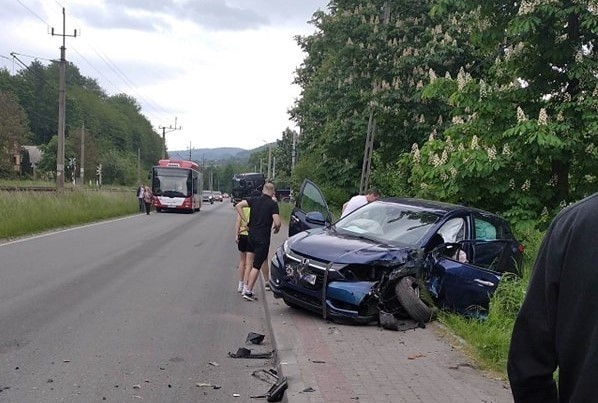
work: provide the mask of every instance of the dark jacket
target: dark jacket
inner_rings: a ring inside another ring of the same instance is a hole
[[[598,193],[565,209],[554,219],[541,245],[524,302],[516,320],[512,336],[507,369],[515,402],[585,402],[596,401],[598,394]],[[558,391],[552,375],[558,367]]]

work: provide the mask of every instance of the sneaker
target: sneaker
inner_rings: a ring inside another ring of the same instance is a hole
[[[246,292],[242,294],[242,296],[245,300],[252,301],[256,301],[257,299],[257,297],[251,292]]]
[[[269,282],[266,282],[264,286],[265,288],[265,290],[270,291],[271,291],[271,288]]]
[[[243,292],[244,285],[243,283],[239,283],[238,288],[238,292],[241,293]]]

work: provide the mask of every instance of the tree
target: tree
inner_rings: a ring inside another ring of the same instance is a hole
[[[517,6],[504,2],[490,2],[480,9],[475,2],[446,0],[435,11],[463,26],[469,21],[469,32],[475,32],[470,23],[501,22],[486,39],[472,38],[471,43],[481,42],[480,55],[493,61],[474,78],[464,67],[456,78],[433,78],[424,92],[425,98],[442,100],[452,107],[450,128],[432,132],[428,140],[415,145],[410,156],[401,160],[399,164],[407,174],[415,195],[465,202],[502,213],[514,222],[535,221],[541,214],[550,215],[567,203],[594,191],[598,172],[597,132],[598,110],[596,101],[598,68],[594,47],[598,33],[598,17],[588,2],[553,1],[544,3],[524,2]],[[457,14],[468,18],[457,19]]]
[[[6,92],[0,90],[0,176],[10,176],[15,174],[14,168],[15,160],[15,156],[20,155],[21,148],[27,141],[30,135],[28,128],[28,124],[27,115],[13,94]]]

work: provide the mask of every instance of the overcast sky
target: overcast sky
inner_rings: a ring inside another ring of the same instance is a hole
[[[108,94],[126,93],[136,99],[158,133],[162,133],[161,127],[182,127],[166,133],[167,146],[170,151],[195,148],[236,147],[251,149],[280,138],[286,127],[296,129],[287,112],[301,91],[292,82],[295,70],[305,58],[293,37],[313,33],[314,27],[308,23],[316,10],[327,11],[328,0],[1,0],[0,24],[3,28],[0,38],[0,65],[12,71],[22,68],[11,57],[11,52],[28,65],[36,58],[47,65],[47,59],[59,59],[62,37],[51,35],[51,28],[57,34],[63,33],[62,8],[66,9],[66,33],[72,35],[77,30],[77,38],[66,37],[66,58],[80,69],[83,75],[95,79]]]

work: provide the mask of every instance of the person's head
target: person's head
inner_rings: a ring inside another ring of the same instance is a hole
[[[273,183],[271,182],[266,182],[263,187],[262,193],[267,195],[271,197],[275,195],[275,188]]]
[[[381,196],[380,192],[379,190],[375,188],[370,188],[366,193],[366,198],[368,202],[369,203],[379,199]]]

